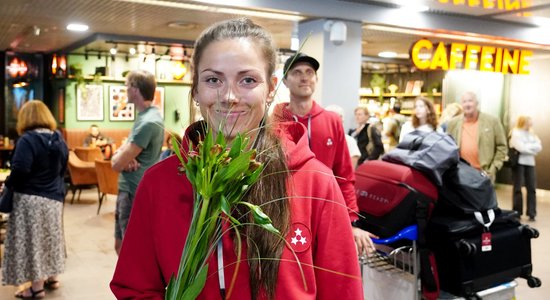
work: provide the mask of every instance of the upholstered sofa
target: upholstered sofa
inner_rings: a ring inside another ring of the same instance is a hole
[[[83,146],[84,140],[88,136],[89,132],[88,128],[82,129],[70,129],[64,128],[62,130],[64,137],[69,149],[73,149]],[[103,135],[110,138],[117,146],[117,148],[120,146],[123,139],[128,137],[131,129],[129,128],[125,129],[121,129],[101,128],[100,131]]]
[[[88,128],[84,129],[72,129],[62,128],[61,130],[69,149],[74,149],[77,147],[82,147],[85,139],[88,136],[89,132]],[[116,146],[117,150],[121,145],[123,140],[128,137],[131,129],[121,129],[101,128],[100,131],[103,135],[110,138]],[[165,129],[164,135],[164,139],[163,146],[166,146],[166,139],[169,133]]]

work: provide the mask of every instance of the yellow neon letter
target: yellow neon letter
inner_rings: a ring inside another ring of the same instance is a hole
[[[496,50],[495,61],[494,66],[495,64],[494,71],[497,72],[501,72],[502,64],[502,53],[503,49],[501,48],[497,48]]]
[[[513,56],[507,49],[503,49],[502,73],[506,74],[508,73],[508,69],[510,69],[513,74],[518,74],[519,50],[513,50]]]
[[[477,68],[477,64],[479,60],[478,56],[482,46],[470,44],[467,47],[465,54],[465,62],[464,69],[469,70],[476,70]]]
[[[433,47],[433,45],[429,40],[425,39],[421,39],[415,43],[411,49],[411,57],[413,61],[413,63],[418,69],[423,70],[428,69],[430,66],[430,61],[428,60],[421,60],[419,57],[420,49],[425,48],[430,51]]]
[[[478,7],[480,4],[480,0],[468,0],[468,5],[471,7]]]
[[[522,50],[520,56],[519,67],[518,74],[524,74],[526,75],[530,73],[530,72],[527,68],[527,67],[529,64],[528,56],[529,57],[531,57],[533,53],[529,50]]]
[[[493,65],[493,54],[494,56],[496,50],[495,47],[487,46],[483,46],[481,51],[480,60],[480,68],[479,66],[480,71],[487,71],[491,72],[494,71]]]
[[[447,54],[447,49],[444,44],[443,42],[440,42],[433,56],[432,61],[430,67],[430,69],[434,70],[439,67],[443,69],[444,70],[448,70],[449,68]]]
[[[449,69],[452,70],[456,69],[458,63],[462,64],[464,60],[464,56],[466,47],[466,45],[461,43],[452,43],[451,46],[450,50]]]
[[[483,8],[488,9],[493,9],[495,6],[494,1],[496,0],[483,0],[483,5],[482,3]]]
[[[505,10],[516,10],[520,9],[520,1],[518,0],[506,0],[505,3]]]

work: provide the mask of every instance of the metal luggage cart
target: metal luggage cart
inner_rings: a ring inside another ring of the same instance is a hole
[[[417,249],[418,225],[412,225],[403,229],[393,236],[386,239],[372,239],[376,247],[376,252],[367,256],[363,256],[359,258],[363,283],[365,299],[372,300],[398,299],[409,300],[415,300],[420,299],[419,258]],[[405,241],[407,245],[394,248],[389,245],[393,245],[399,241]]]

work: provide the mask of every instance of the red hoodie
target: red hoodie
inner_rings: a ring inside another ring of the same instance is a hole
[[[294,121],[302,124],[308,129],[309,145],[311,150],[319,160],[332,170],[336,178],[349,210],[350,222],[358,219],[357,212],[359,211],[354,187],[355,179],[354,169],[351,162],[343,127],[340,117],[336,114],[325,110],[313,100],[310,112],[304,116],[299,116],[295,114],[288,109],[288,103],[281,103],[276,106],[273,113],[274,120],[279,122]]]
[[[325,176],[331,171],[315,159],[307,145],[308,141],[303,126],[294,123],[280,124],[277,131],[282,140],[291,172],[289,182],[291,221],[291,226],[286,238],[296,255],[286,246],[282,253],[275,299],[363,299],[358,260],[350,224],[346,216],[346,208],[334,176]],[[145,174],[138,187],[128,227],[124,237],[122,248],[110,287],[117,299],[164,299],[165,288],[172,275],[177,273],[181,255],[192,215],[193,190],[185,174],[178,174],[179,161],[173,156],[151,167]],[[209,273],[205,287],[197,299],[221,299],[218,280],[216,255],[212,255],[209,262]],[[223,236],[223,257],[226,288],[230,285],[236,259],[232,237]],[[247,263],[243,262],[240,267],[236,282],[230,299],[250,299],[249,275]],[[302,264],[303,276],[299,269],[295,255]]]

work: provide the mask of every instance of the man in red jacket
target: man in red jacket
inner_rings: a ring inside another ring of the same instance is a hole
[[[354,171],[345,139],[345,135],[341,121],[337,114],[325,110],[314,101],[312,97],[317,83],[317,71],[320,65],[316,59],[303,53],[298,53],[286,60],[284,67],[285,74],[283,82],[290,92],[290,102],[278,104],[274,111],[274,120],[279,121],[293,121],[301,123],[307,128],[307,133],[310,148],[317,158],[332,170],[336,178],[347,205],[351,222],[353,226],[358,219],[357,213],[358,209],[354,186],[355,179]],[[353,233],[358,250],[360,254],[367,253],[374,247],[370,238],[371,234],[354,226]]]

